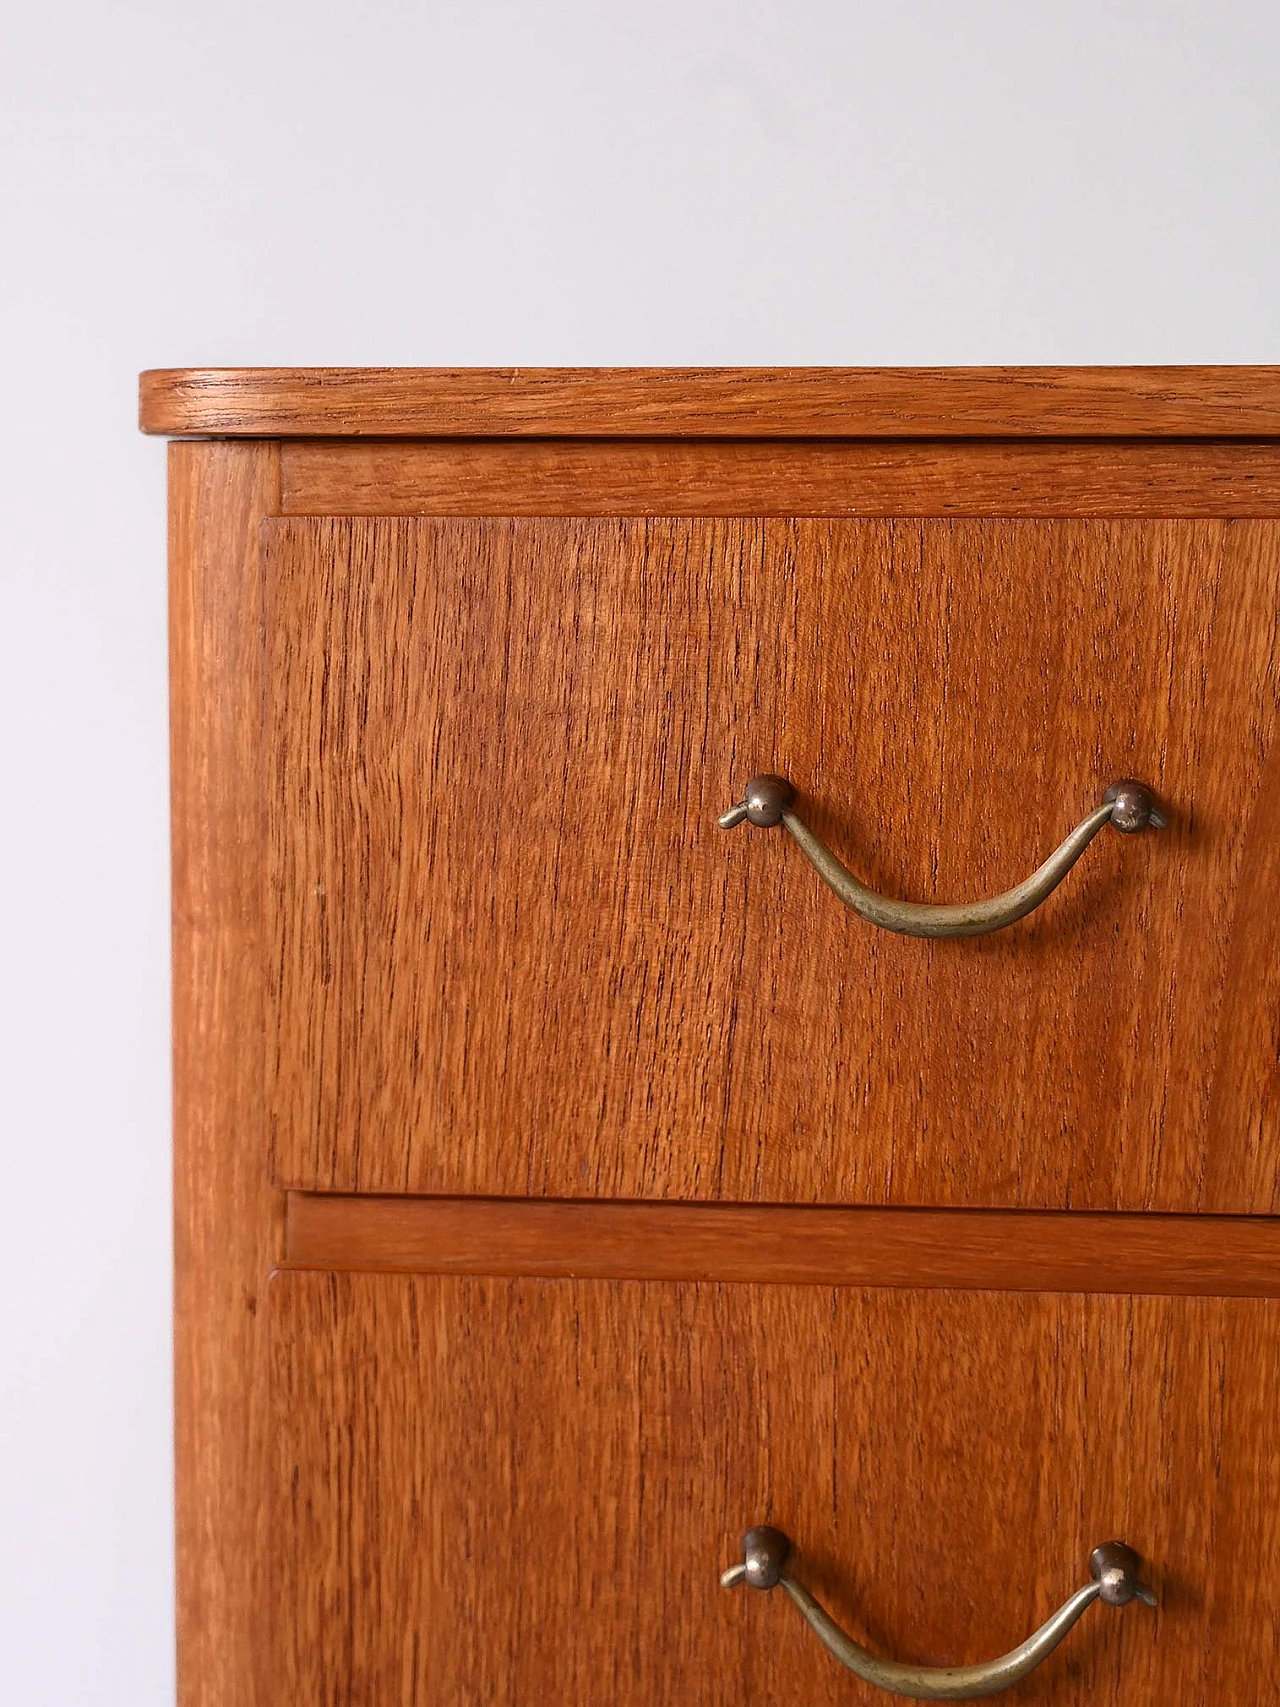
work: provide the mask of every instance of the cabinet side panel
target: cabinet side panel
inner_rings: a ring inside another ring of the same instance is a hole
[[[278,452],[273,445],[175,444],[170,451],[170,596],[175,1090],[175,1359],[179,1701],[182,1707],[254,1707],[266,1701],[258,1676],[266,1523],[259,1481],[266,1417],[258,1291],[279,1246],[279,1206],[268,1184],[261,1125],[261,900],[259,523],[278,507]]]

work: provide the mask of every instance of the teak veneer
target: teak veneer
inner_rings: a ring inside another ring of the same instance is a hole
[[[442,440],[353,444],[306,440],[281,445],[282,510],[296,515],[573,515],[592,515],[897,516],[1274,516],[1280,513],[1280,443],[976,440],[916,443],[899,441],[623,440],[566,438]]]
[[[1080,1581],[1089,1546],[1118,1535],[1144,1554],[1161,1605],[1092,1612],[1010,1702],[1264,1707],[1280,1674],[1280,1443],[1273,1392],[1280,1361],[1280,757],[1280,368],[1039,370],[194,370],[142,376],[143,427],[183,438],[170,453],[179,1678],[180,1707],[801,1703],[881,1700],[838,1668],[780,1596],[715,1586],[749,1523],[778,1522],[797,1539],[801,1576],[868,1646],[931,1663],[985,1658],[1018,1640]],[[1161,837],[1103,834],[1044,908],[1001,936],[940,943],[887,937],[844,912],[781,831],[713,828],[753,769],[788,769],[813,824],[870,882],[918,898],[982,893],[1020,877],[1112,779],[1140,774],[1172,811]]]
[[[290,1193],[287,1199],[283,1268],[613,1280],[668,1280],[1022,1291],[1280,1297],[1280,1218],[984,1211],[801,1208],[792,1206],[715,1206]]]
[[[1038,436],[1084,438],[1280,438],[1280,367],[1188,367],[1107,368],[695,369],[218,369],[154,370],[141,377],[140,420],[144,432],[256,438],[494,436],[853,438],[933,439]]]
[[[783,1597],[718,1587],[746,1526],[769,1520],[795,1537],[802,1580],[872,1648],[937,1665],[1004,1653],[1082,1581],[1090,1548],[1119,1533],[1151,1560],[1160,1608],[1097,1609],[1011,1700],[1093,1707],[1271,1701],[1277,1655],[1273,1572],[1280,1553],[1280,1453],[1272,1394],[1280,1373],[1280,1310],[1252,1300],[548,1281],[283,1273],[272,1283],[276,1409],[273,1548],[278,1584],[277,1701],[370,1703],[553,1702],[567,1707],[876,1702],[824,1652]]]
[[[1270,1093],[1280,1041],[1280,914],[1271,880],[1279,837],[1280,525],[1256,520],[575,518],[293,518],[264,524],[268,1105],[278,1182],[310,1190],[1237,1213],[1280,1207],[1280,1133]],[[925,943],[872,929],[837,903],[785,837],[715,826],[753,773],[788,773],[806,798],[806,819],[880,890],[921,900],[995,894],[1032,869],[1117,777],[1142,775],[1170,805],[1171,827],[1139,840],[1106,831],[1060,891],[1018,927],[973,941]]]

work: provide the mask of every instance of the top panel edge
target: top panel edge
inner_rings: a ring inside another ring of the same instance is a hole
[[[140,427],[147,434],[226,438],[448,438],[452,437],[717,438],[1280,438],[1280,366],[840,368],[214,368],[149,370],[140,377]]]

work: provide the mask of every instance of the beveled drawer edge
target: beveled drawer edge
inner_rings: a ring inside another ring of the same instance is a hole
[[[443,1197],[359,1196],[291,1191],[288,1195],[283,1268],[566,1278],[705,1281],[888,1287],[1280,1297],[1280,1217],[993,1210],[676,1204]]]

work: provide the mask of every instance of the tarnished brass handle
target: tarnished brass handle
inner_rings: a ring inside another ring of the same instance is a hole
[[[1047,1657],[1095,1600],[1117,1607],[1136,1599],[1155,1607],[1154,1592],[1140,1580],[1140,1557],[1122,1542],[1107,1542],[1095,1548],[1088,1563],[1092,1580],[1075,1592],[1038,1630],[1011,1652],[985,1663],[952,1667],[928,1667],[878,1658],[848,1635],[785,1567],[791,1551],[790,1539],[777,1529],[761,1525],[743,1536],[743,1562],[726,1570],[719,1579],[726,1589],[744,1582],[762,1590],[781,1585],[822,1642],[842,1664],[864,1680],[892,1694],[922,1700],[961,1700],[991,1696],[1017,1683]]]
[[[1068,836],[1041,866],[1021,884],[991,899],[955,905],[937,905],[898,901],[877,893],[860,882],[794,812],[795,790],[787,778],[765,774],[749,782],[744,799],[718,818],[720,828],[729,829],[744,821],[763,827],[783,824],[830,888],[863,919],[894,933],[919,937],[946,938],[986,934],[1012,925],[1036,908],[1059,884],[1094,837],[1108,823],[1125,834],[1168,825],[1148,787],[1128,778],[1109,787],[1102,801]]]

